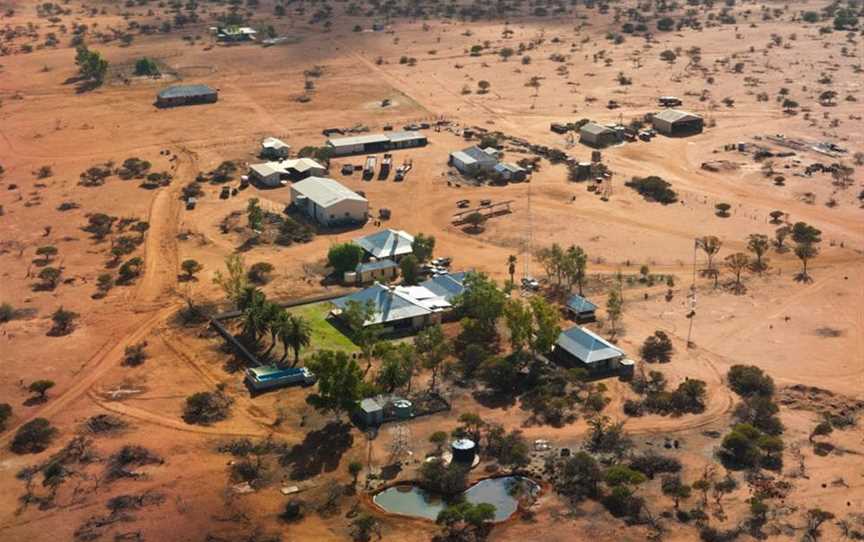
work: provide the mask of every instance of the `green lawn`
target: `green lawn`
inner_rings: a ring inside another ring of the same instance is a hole
[[[310,347],[301,353],[301,357],[306,357],[306,354],[319,350],[333,350],[349,352],[355,352],[360,349],[346,336],[331,324],[326,318],[332,307],[331,303],[326,301],[287,309],[292,313],[303,317],[310,325],[312,329],[312,335]]]

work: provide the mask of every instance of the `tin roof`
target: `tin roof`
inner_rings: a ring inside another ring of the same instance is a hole
[[[654,118],[662,120],[671,123],[701,120],[700,116],[689,112],[672,109],[667,109],[654,115]]]
[[[389,138],[386,134],[365,134],[363,135],[349,136],[347,137],[331,138],[327,140],[327,144],[333,147],[344,147],[377,143],[385,143],[391,140]]]
[[[380,260],[362,263],[358,264],[356,268],[356,272],[360,273],[364,272],[387,269],[397,267],[397,264],[393,260],[387,259]]]
[[[576,357],[584,363],[588,364],[624,356],[624,352],[598,335],[585,328],[579,326],[575,326],[561,333],[557,339],[556,346]]]
[[[613,129],[603,125],[597,124],[599,123],[589,122],[584,125],[580,128],[580,132],[582,132],[594,135],[598,135],[608,133],[614,133]]]
[[[354,240],[362,249],[376,258],[383,258],[406,255],[413,252],[413,247],[414,237],[406,232],[401,230],[386,229]]]
[[[567,307],[572,310],[578,313],[584,312],[595,311],[597,308],[597,306],[583,297],[578,295],[574,295],[567,301]]]
[[[204,95],[215,94],[217,91],[206,85],[200,84],[195,84],[193,85],[175,85],[167,87],[158,93],[158,97],[164,99],[184,97],[191,97]]]
[[[296,183],[291,187],[300,196],[305,197],[314,202],[322,208],[326,208],[345,200],[350,200],[366,202],[366,199],[334,180],[327,178],[312,176]]]

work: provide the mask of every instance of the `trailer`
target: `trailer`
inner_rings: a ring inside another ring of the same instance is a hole
[[[247,369],[245,375],[245,381],[252,391],[256,392],[260,392],[297,384],[308,386],[316,383],[316,376],[305,367],[292,367],[281,369],[275,366],[271,365]]]
[[[383,157],[381,165],[378,176],[379,180],[386,180],[389,175],[392,164],[392,154],[385,153]]]
[[[374,155],[369,155],[366,159],[363,171],[363,178],[366,180],[371,180],[374,175],[377,160]]]
[[[400,182],[403,181],[408,173],[413,167],[413,159],[406,159],[401,166],[397,168],[394,181]]]
[[[467,209],[455,213],[452,218],[452,224],[456,226],[462,225],[466,223],[466,218],[473,213],[478,213],[484,216],[486,220],[498,216],[512,213],[511,204],[514,204],[514,199],[505,201],[483,205],[482,202],[480,207]]]

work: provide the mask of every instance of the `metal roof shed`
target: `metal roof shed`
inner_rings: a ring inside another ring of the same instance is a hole
[[[556,342],[556,351],[563,351],[589,367],[595,365],[601,366],[612,360],[617,360],[624,357],[625,353],[609,342],[586,328],[575,326],[561,333]]]

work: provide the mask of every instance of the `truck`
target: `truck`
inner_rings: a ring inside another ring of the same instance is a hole
[[[383,157],[381,165],[378,176],[379,180],[386,180],[389,175],[392,164],[392,154],[385,153]]]
[[[376,164],[376,157],[373,155],[369,155],[366,159],[363,171],[363,176],[364,180],[371,180],[374,175],[375,168]]]
[[[305,367],[292,367],[281,369],[273,365],[259,367],[246,369],[244,381],[253,392],[260,392],[296,384],[300,384],[304,386],[309,386],[315,383],[317,379],[315,375]]]
[[[658,102],[661,107],[677,107],[682,105],[682,100],[674,96],[662,96],[658,98]]]

